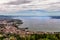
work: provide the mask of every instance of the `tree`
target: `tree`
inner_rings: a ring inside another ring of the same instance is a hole
[[[6,21],[8,22],[6,23],[10,23],[10,25],[12,25],[16,27],[17,29],[18,27],[19,26],[24,23],[21,21],[23,20],[15,19],[11,19]]]

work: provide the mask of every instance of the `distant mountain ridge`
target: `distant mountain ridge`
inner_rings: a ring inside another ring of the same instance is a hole
[[[52,19],[60,19],[60,16],[51,16]]]
[[[13,17],[9,16],[0,15],[0,19],[11,19]]]
[[[12,19],[14,17],[51,17],[53,19],[60,19],[60,16],[16,16],[6,15],[8,16],[4,15],[0,15],[0,19]]]

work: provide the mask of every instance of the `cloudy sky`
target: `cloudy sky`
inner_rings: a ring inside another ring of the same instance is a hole
[[[29,16],[54,16],[52,15],[56,16],[60,16],[60,0],[0,0],[0,15],[16,15]]]

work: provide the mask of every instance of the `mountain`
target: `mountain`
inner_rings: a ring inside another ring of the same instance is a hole
[[[53,19],[60,19],[60,16],[49,16]]]
[[[13,17],[9,16],[0,15],[0,19],[11,19]]]

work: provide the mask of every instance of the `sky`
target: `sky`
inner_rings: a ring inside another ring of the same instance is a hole
[[[26,16],[60,16],[60,0],[0,0],[0,15],[13,15]]]

